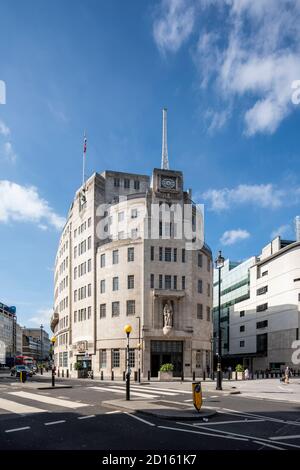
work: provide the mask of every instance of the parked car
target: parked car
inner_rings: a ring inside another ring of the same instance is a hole
[[[16,365],[18,366],[14,366],[11,370],[11,376],[20,377],[20,372],[26,372],[26,375],[32,377],[33,373],[31,369],[28,367],[24,365]]]

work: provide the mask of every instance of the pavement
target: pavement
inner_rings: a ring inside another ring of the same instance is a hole
[[[223,382],[223,391],[215,391],[215,383],[207,381],[202,383],[203,397],[203,412],[209,413],[204,419],[190,420],[184,419],[183,414],[194,414],[190,382],[154,383],[131,383],[131,403],[125,403],[125,382],[102,382],[97,380],[57,379],[57,384],[71,386],[72,388],[40,389],[52,377],[43,375],[34,377],[24,384],[3,376],[0,382],[0,450],[107,450],[111,452],[119,450],[175,451],[188,450],[194,451],[211,450],[300,450],[300,420],[299,379],[294,379],[282,390],[278,380],[272,379],[242,382]],[[240,391],[240,394],[232,395],[232,391]]]

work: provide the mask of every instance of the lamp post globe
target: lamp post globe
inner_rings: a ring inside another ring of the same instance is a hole
[[[222,360],[221,355],[222,357],[221,328],[221,269],[223,268],[225,260],[220,250],[218,256],[215,261],[215,266],[218,271],[218,347],[217,370],[217,377],[216,390],[222,390],[222,366],[221,362]]]
[[[128,324],[124,326],[124,332],[126,333],[127,337],[127,363],[126,382],[126,399],[127,401],[130,400],[130,372],[129,353],[129,337],[132,330],[132,328],[130,324]]]

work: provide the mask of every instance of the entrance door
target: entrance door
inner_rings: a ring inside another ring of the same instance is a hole
[[[151,377],[158,377],[158,372],[162,364],[170,363],[174,365],[173,375],[180,377],[182,372],[183,358],[183,341],[162,341],[153,340],[151,343]]]

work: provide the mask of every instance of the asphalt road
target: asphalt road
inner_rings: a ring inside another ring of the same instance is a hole
[[[60,380],[56,383],[70,385],[74,388],[61,388],[42,390],[21,384],[14,379],[2,377],[0,381],[0,450],[15,450],[123,450],[173,451],[188,450],[194,451],[209,450],[254,450],[279,449],[300,450],[300,404],[250,398],[245,398],[241,395],[222,394],[214,391],[204,393],[204,407],[215,409],[218,413],[206,422],[180,421],[171,421],[147,416],[137,413],[129,413],[116,409],[110,410],[102,405],[103,401],[122,398],[125,394],[125,383],[92,381]],[[132,384],[132,396],[144,398],[156,397],[157,400],[168,400],[171,404],[180,403],[186,406],[192,406],[190,390],[190,384]],[[43,377],[35,377],[31,383],[48,380]]]

